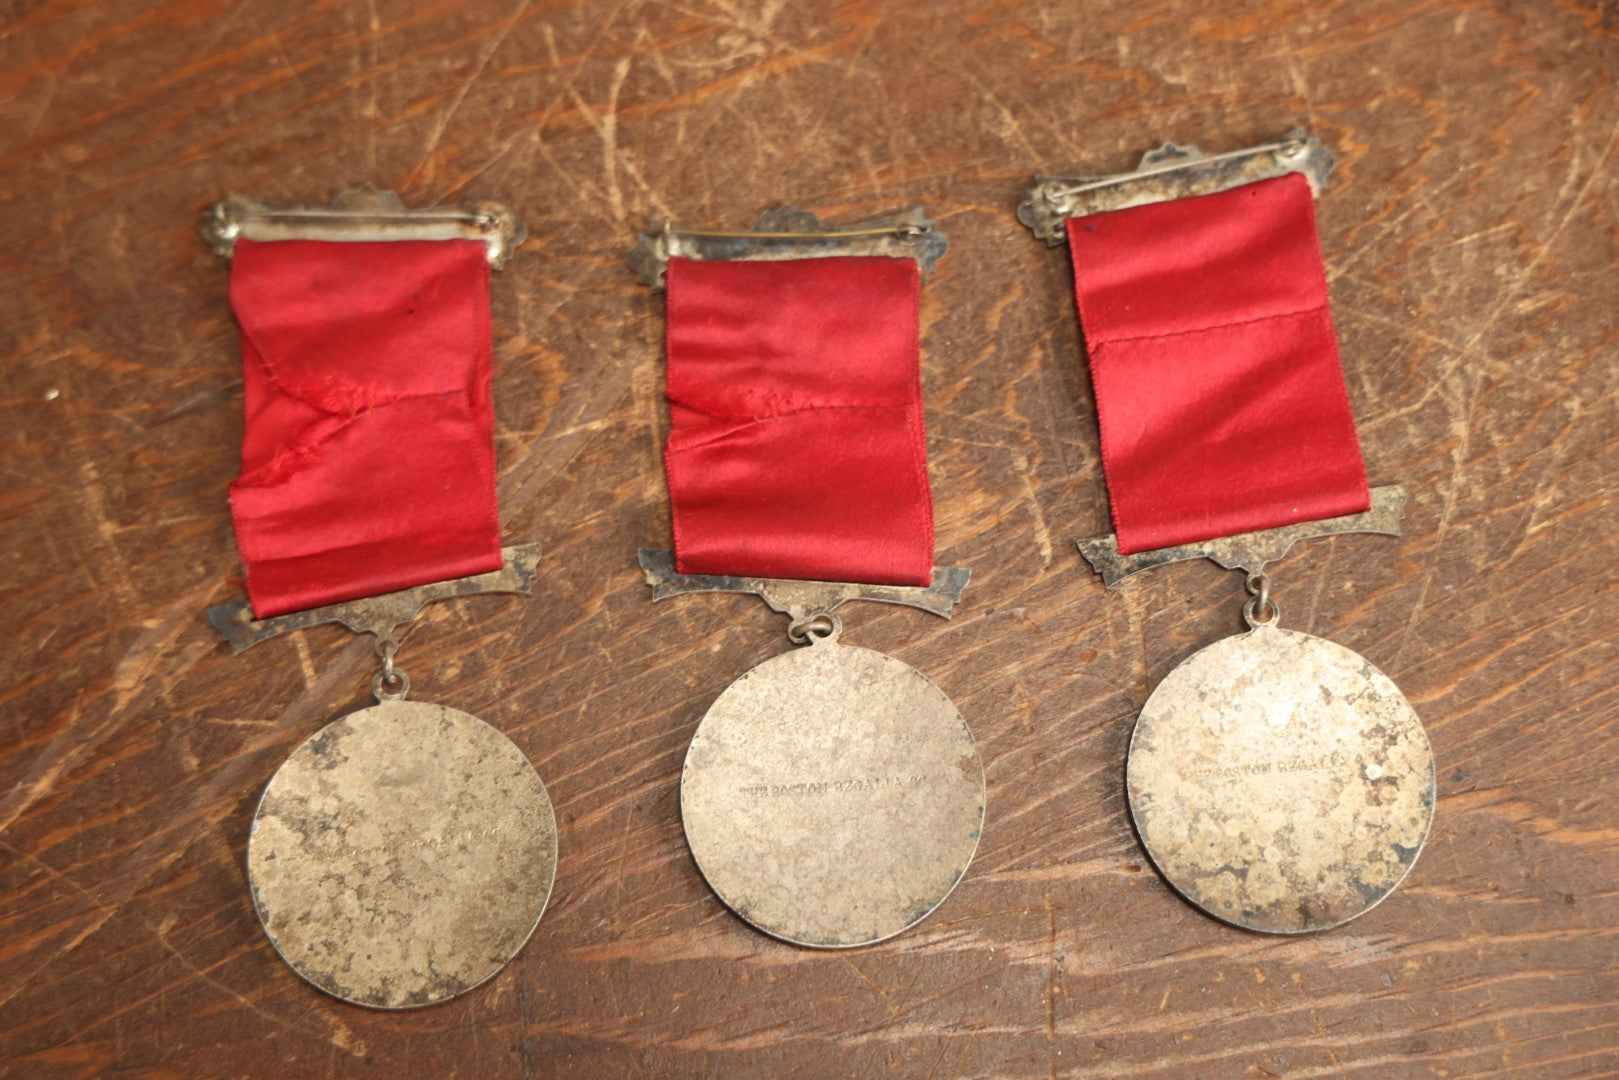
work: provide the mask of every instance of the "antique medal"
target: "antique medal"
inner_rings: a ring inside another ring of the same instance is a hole
[[[494,505],[488,274],[522,239],[521,226],[497,205],[408,211],[390,193],[346,193],[330,209],[279,209],[234,196],[211,209],[202,231],[220,254],[232,259],[232,305],[242,330],[246,408],[242,471],[230,494],[250,600],[209,609],[209,618],[236,652],[283,633],[331,621],[374,637],[380,668],[371,688],[377,703],[331,722],[298,747],[267,784],[251,826],[246,867],[256,911],[275,949],[299,975],[326,993],[355,1004],[392,1009],[443,1002],[488,980],[522,949],[546,907],[555,874],[558,829],[546,790],[522,751],[495,727],[457,709],[408,699],[410,680],[394,663],[401,628],[429,601],[488,593],[528,593],[540,555],[537,543],[501,549]]]
[[[1346,533],[1398,534],[1407,493],[1400,485],[1369,489],[1340,368],[1313,216],[1313,197],[1324,185],[1333,160],[1318,140],[1296,132],[1273,144],[1214,156],[1169,144],[1145,156],[1136,172],[1099,178],[1038,180],[1018,216],[1049,244],[1069,243],[1096,401],[1115,533],[1078,544],[1108,588],[1140,570],[1201,556],[1246,573],[1245,633],[1212,644],[1182,662],[1150,694],[1136,724],[1127,761],[1127,794],[1137,832],[1160,873],[1189,901],[1218,918],[1256,931],[1295,933],[1328,929],[1363,914],[1394,890],[1415,862],[1432,822],[1435,794],[1434,758],[1418,716],[1391,680],[1364,658],[1330,641],[1283,626],[1267,569],[1300,539]]]
[[[984,771],[971,733],[951,700],[923,674],[891,656],[843,643],[840,606],[853,599],[902,604],[948,618],[970,576],[966,569],[932,567],[933,534],[920,401],[917,298],[920,279],[944,250],[944,238],[920,215],[845,229],[823,229],[813,216],[784,210],[762,218],[752,233],[689,230],[661,224],[642,237],[630,259],[648,284],[667,289],[670,432],[666,458],[674,521],[675,552],[642,550],[640,561],[655,599],[691,592],[752,592],[791,620],[786,634],[797,650],[767,660],[732,683],[709,708],[692,739],[681,780],[682,819],[693,858],[716,895],[742,919],[767,934],[799,945],[834,948],[868,945],[901,933],[933,912],[960,880],[976,849],[984,815]]]

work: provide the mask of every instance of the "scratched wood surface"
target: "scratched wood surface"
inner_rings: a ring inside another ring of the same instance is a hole
[[[568,4],[559,2],[57,3],[8,3],[0,29],[0,508],[0,742],[0,1075],[20,1077],[977,1076],[1619,1076],[1619,816],[1615,542],[1619,12],[1612,0],[1171,0]],[[256,923],[244,882],[245,829],[262,785],[292,747],[329,719],[366,702],[370,644],[327,626],[230,657],[200,614],[239,590],[226,498],[242,424],[239,361],[223,266],[196,239],[199,211],[226,190],[305,201],[368,180],[417,203],[503,195],[523,212],[531,239],[494,287],[500,497],[507,537],[548,545],[536,593],[434,606],[409,630],[401,657],[422,695],[481,714],[512,735],[546,779],[558,810],[563,854],[553,904],[526,951],[496,980],[458,1002],[385,1015],[327,1000],[280,964]],[[1399,681],[1425,720],[1441,766],[1437,826],[1407,885],[1362,920],[1321,936],[1279,940],[1218,925],[1178,900],[1142,858],[1122,800],[1122,762],[1134,712],[1177,660],[1238,627],[1239,578],[1205,563],[1161,569],[1105,594],[1070,542],[1105,529],[1094,415],[1062,252],[1037,245],[1012,217],[1031,172],[1122,168],[1164,137],[1227,150],[1298,125],[1320,132],[1341,162],[1319,215],[1346,370],[1372,480],[1411,485],[1406,537],[1315,541],[1278,570],[1287,622],[1357,648]],[[973,567],[974,582],[953,622],[893,608],[850,611],[848,637],[916,664],[953,697],[981,740],[990,812],[977,862],[944,908],[900,940],[847,954],[804,951],[757,936],[720,907],[691,864],[679,827],[677,782],[685,746],[703,709],[735,675],[785,647],[783,622],[750,597],[647,598],[633,553],[670,539],[661,466],[661,301],[635,284],[622,255],[648,216],[733,226],[784,199],[843,220],[921,200],[953,244],[924,298],[924,380],[941,562]]]

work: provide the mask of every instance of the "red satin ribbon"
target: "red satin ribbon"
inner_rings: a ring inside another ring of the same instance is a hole
[[[473,241],[347,243],[307,241],[255,242],[239,239],[233,257],[230,300],[241,327],[246,411],[241,474],[231,487],[232,511],[252,606],[260,618],[498,569],[502,562],[495,492],[487,258],[483,245]]]
[[[776,261],[670,261],[667,270],[667,390],[672,420],[665,458],[672,505],[677,568],[685,573],[925,585],[932,579],[933,517],[926,462],[919,370],[919,269],[911,260],[882,257],[832,257]]]
[[[1067,222],[1078,300],[1098,408],[1102,452],[1119,551],[1130,553],[1365,511],[1369,493],[1331,321],[1311,194],[1306,178],[1293,174],[1217,193],[1096,214]]]

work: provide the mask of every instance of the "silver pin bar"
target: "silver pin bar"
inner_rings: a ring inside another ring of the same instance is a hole
[[[351,190],[337,195],[331,206],[317,208],[277,206],[234,193],[208,209],[200,226],[202,237],[220,257],[232,258],[238,237],[256,241],[317,240],[340,242],[471,239],[485,244],[491,266],[499,268],[526,237],[524,226],[508,207],[496,202],[483,202],[463,207],[436,207],[409,210],[394,192]]]
[[[654,221],[638,238],[627,259],[643,284],[662,290],[668,259],[678,257],[697,261],[746,260],[760,261],[839,256],[888,256],[915,260],[924,274],[930,273],[949,245],[945,237],[919,207],[893,217],[834,228],[825,227],[814,214],[784,206],[762,215],[750,231],[683,227],[667,221]]]
[[[1332,155],[1317,138],[1297,129],[1278,140],[1250,148],[1209,155],[1193,145],[1180,146],[1170,141],[1144,155],[1134,171],[1106,176],[1075,178],[1038,177],[1018,211],[1018,219],[1051,247],[1066,242],[1066,220],[1106,211],[1214,193],[1242,185],[1292,173],[1304,174],[1315,195],[1319,195],[1334,164]]]

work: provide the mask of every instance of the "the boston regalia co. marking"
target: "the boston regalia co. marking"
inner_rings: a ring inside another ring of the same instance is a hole
[[[442,706],[410,701],[386,701],[333,722],[302,744],[271,778],[254,819],[248,849],[248,869],[256,910],[277,951],[305,980],[345,1001],[381,1008],[418,1007],[451,998],[492,977],[523,947],[544,911],[554,879],[557,853],[556,823],[548,794],[526,757],[505,735],[474,717]]]
[[[966,870],[977,846],[984,813],[984,773],[973,737],[957,709],[934,684],[913,668],[882,653],[816,638],[814,644],[767,660],[731,684],[708,710],[688,751],[680,790],[686,836],[701,871],[718,896],[749,924],[773,936],[801,945],[836,948],[869,944],[891,937],[923,919],[943,901]]]
[[[1179,892],[1210,914],[1240,926],[1279,934],[1331,929],[1371,909],[1398,885],[1420,853],[1433,816],[1435,773],[1432,751],[1418,717],[1390,679],[1353,651],[1311,635],[1259,623],[1251,632],[1221,640],[1185,660],[1151,693],[1134,731],[1128,762],[1128,792],[1132,814],[1145,847],[1162,874]]]

